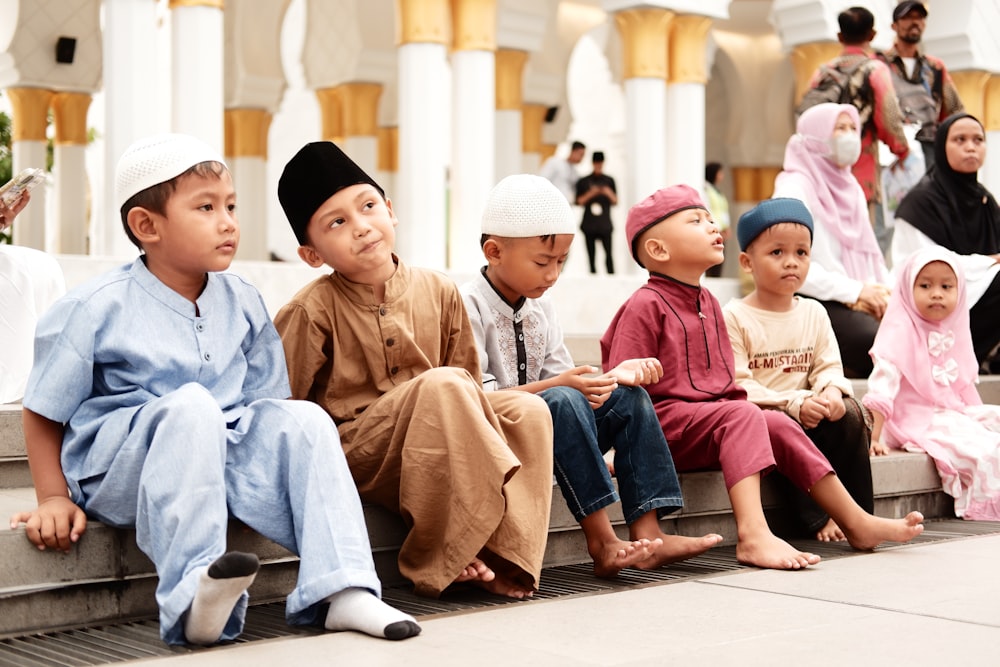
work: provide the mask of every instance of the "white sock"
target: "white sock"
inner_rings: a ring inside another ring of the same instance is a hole
[[[187,641],[192,644],[207,645],[217,643],[232,613],[234,607],[243,593],[253,581],[259,568],[259,560],[255,554],[234,551],[225,554],[214,561],[201,575],[196,593],[186,619],[184,628]]]
[[[348,588],[327,598],[330,604],[324,626],[329,631],[356,630],[376,637],[399,640],[420,634],[421,628],[414,618],[386,604],[368,590],[360,588]]]

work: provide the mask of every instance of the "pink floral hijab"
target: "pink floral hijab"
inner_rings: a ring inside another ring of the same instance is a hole
[[[884,359],[896,366],[903,378],[887,428],[899,443],[919,442],[930,419],[931,408],[938,407],[959,410],[969,405],[982,404],[976,386],[979,366],[973,349],[966,298],[966,282],[955,254],[939,246],[933,246],[913,253],[904,265],[871,349],[872,358]],[[946,262],[957,275],[958,298],[954,311],[942,321],[934,322],[924,319],[918,312],[913,295],[913,286],[923,266],[936,261]],[[872,405],[877,409],[884,411],[879,405]]]
[[[787,141],[782,172],[776,177],[776,186],[789,181],[807,194],[807,204],[817,227],[821,227],[838,240],[842,252],[841,260],[849,277],[861,281],[869,281],[868,267],[876,266],[878,275],[872,277],[883,283],[888,283],[888,273],[871,224],[865,196],[850,167],[839,167],[830,158],[830,143],[839,115],[845,113],[855,122],[860,136],[861,128],[857,108],[848,104],[823,103],[811,107],[801,114],[796,125],[796,133]]]

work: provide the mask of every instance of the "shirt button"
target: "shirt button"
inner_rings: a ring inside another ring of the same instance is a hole
[[[395,366],[390,369],[390,373],[393,375],[397,374],[399,369],[398,366]]]
[[[211,353],[205,353],[204,356],[205,361],[211,361],[212,357]]]
[[[394,344],[395,343],[394,338],[390,338],[386,340],[386,344],[388,347],[392,347]]]
[[[384,307],[380,307],[379,312],[380,316],[385,316],[387,312],[387,309],[383,306]]]
[[[523,334],[519,334],[518,336],[518,340],[521,341],[525,340],[524,339]]]
[[[196,325],[196,330],[200,332],[204,330],[204,324],[200,323],[199,323],[197,324]]]
[[[526,364],[522,363],[518,365],[520,370],[524,370],[525,369],[525,365]]]

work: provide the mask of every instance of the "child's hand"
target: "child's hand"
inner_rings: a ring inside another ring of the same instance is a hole
[[[829,401],[821,396],[810,396],[805,399],[800,407],[799,416],[800,423],[807,429],[815,428],[823,419],[828,419],[830,414]]]
[[[823,391],[822,395],[827,401],[829,413],[828,420],[832,422],[839,421],[846,413],[846,406],[843,399],[843,394],[840,389],[830,386]]]
[[[586,375],[598,372],[597,368],[590,366],[579,366],[563,373],[558,376],[559,385],[571,387],[581,392],[587,399],[593,409],[601,407],[613,391],[617,388],[618,384],[610,374],[592,377]]]
[[[889,451],[888,447],[881,442],[882,441],[876,439],[872,439],[870,444],[869,451],[869,456],[881,456],[888,455]]]
[[[28,539],[41,550],[51,548],[68,553],[72,545],[77,542],[86,529],[87,519],[84,511],[67,497],[56,497],[45,500],[33,511],[16,513],[10,517],[10,528],[14,530],[24,522]]]
[[[627,359],[610,371],[606,375],[615,379],[619,384],[629,386],[640,386],[657,383],[662,377],[663,373],[662,365],[657,358]]]

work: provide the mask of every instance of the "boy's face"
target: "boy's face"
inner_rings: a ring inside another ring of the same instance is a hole
[[[753,275],[756,290],[774,295],[791,296],[801,288],[810,267],[811,239],[808,228],[800,223],[777,223],[766,229],[752,241],[745,252],[741,253],[740,260],[741,267]]]
[[[130,224],[133,212],[139,221],[139,235],[149,259],[150,269],[156,273],[166,270],[177,276],[199,277],[208,272],[216,272],[228,269],[238,248],[240,230],[235,210],[236,200],[232,178],[228,170],[223,169],[220,176],[191,174],[179,178],[174,191],[166,202],[165,215],[159,215],[146,209],[134,208],[130,213]]]
[[[922,268],[914,281],[913,292],[915,305],[919,313],[924,319],[934,322],[941,321],[947,317],[955,310],[958,299],[958,289],[957,278],[953,270],[946,262],[935,261],[929,263]]]
[[[398,221],[392,210],[391,202],[383,198],[373,186],[363,183],[344,188],[325,201],[311,217],[307,230],[308,245],[299,247],[299,256],[311,266],[318,267],[325,264],[349,278],[354,277],[359,282],[369,282],[363,277],[376,275],[393,265],[392,255],[395,239],[395,227]]]
[[[544,239],[540,237],[516,238],[490,238],[482,247],[489,264],[487,274],[493,284],[510,303],[514,303],[522,297],[539,298],[555,283],[566,261],[573,238],[573,234],[559,234]]]
[[[671,270],[667,273],[673,277],[694,284],[706,269],[721,263],[724,259],[724,242],[718,228],[707,210],[700,208],[691,208],[672,214],[642,234],[639,245],[644,257],[644,265],[651,270],[661,270],[669,264]]]

